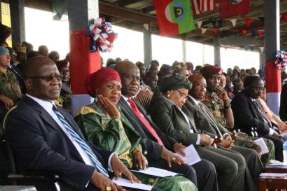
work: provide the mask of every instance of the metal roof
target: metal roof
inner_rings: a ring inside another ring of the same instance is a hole
[[[264,0],[251,0],[251,11],[246,15],[239,16],[222,20],[219,17],[219,9],[194,17],[196,21],[202,21],[202,25],[205,29],[198,28],[189,33],[177,36],[175,37],[211,45],[218,43],[222,46],[256,49],[264,46],[264,38],[257,35],[257,31],[264,29]],[[159,31],[156,19],[156,13],[153,4],[153,0],[99,0],[100,15],[103,16],[114,24],[135,30],[142,31],[144,30],[144,24],[150,24],[150,31],[155,34],[159,34]],[[281,21],[280,27],[281,39],[281,48],[287,48],[287,0],[280,0],[280,9],[281,15],[286,13],[286,17],[285,21]],[[27,6],[41,9],[52,10],[51,0],[25,0],[26,7]],[[253,23],[251,28],[246,28],[245,19],[251,19]],[[237,19],[236,25],[234,27],[229,19]]]

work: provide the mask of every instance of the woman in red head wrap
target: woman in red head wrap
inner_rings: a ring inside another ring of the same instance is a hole
[[[78,116],[75,118],[86,138],[91,142],[101,148],[116,153],[122,161],[129,168],[136,168],[143,169],[147,167],[148,161],[142,152],[141,139],[137,132],[129,125],[124,116],[120,114],[120,111],[117,105],[121,95],[121,82],[119,74],[114,70],[110,68],[103,68],[90,75],[87,85],[88,87],[89,93],[95,97],[95,102],[87,106],[82,107]],[[160,178],[156,181],[155,187],[159,188],[159,190],[167,191],[171,190],[176,191],[197,191],[196,187],[186,178],[179,176],[174,177]],[[145,182],[151,178],[141,176],[141,181]]]
[[[90,76],[88,80],[88,91],[91,96],[102,95],[99,97],[105,97],[109,99],[114,105],[117,105],[121,95],[121,80],[119,75],[118,72],[111,68],[103,68],[90,75]],[[99,99],[100,102],[103,99]]]

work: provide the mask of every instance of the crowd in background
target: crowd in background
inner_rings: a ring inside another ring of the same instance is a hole
[[[69,57],[67,53],[66,59],[59,60],[59,53],[56,51],[49,51],[46,45],[38,46],[38,50],[34,50],[33,45],[27,42],[23,42],[22,44],[17,44],[14,48],[10,48],[7,44],[3,44],[3,47],[8,47],[10,58],[10,66],[19,81],[22,92],[26,92],[23,84],[21,70],[27,59],[39,55],[47,56],[56,63],[61,74],[62,75],[63,85],[61,96],[58,100],[57,103],[71,112],[71,101],[70,97],[72,93],[70,86]],[[159,81],[166,76],[173,74],[182,75],[188,77],[195,73],[199,73],[203,66],[199,65],[194,66],[194,64],[190,62],[185,63],[176,61],[170,65],[165,64],[161,64],[156,60],[152,60],[147,67],[143,62],[139,61],[135,63],[140,70],[142,84],[150,87],[152,91],[156,88],[158,81]],[[246,76],[255,75],[259,75],[262,79],[263,77],[262,71],[258,71],[253,67],[249,69],[240,69],[239,65],[232,68],[228,68],[223,74],[222,72],[220,86],[225,89],[231,99],[244,89],[243,82]],[[287,73],[282,70],[282,92],[281,99],[280,116],[284,121],[287,120],[287,110],[285,106],[287,103],[287,99],[285,95],[287,91]],[[104,64],[102,59],[101,65],[114,68],[116,64],[122,61],[121,57],[114,59],[108,59]],[[0,96],[0,100],[3,102],[8,101],[4,99]],[[266,95],[262,97],[266,100]],[[10,104],[4,103],[5,106]]]

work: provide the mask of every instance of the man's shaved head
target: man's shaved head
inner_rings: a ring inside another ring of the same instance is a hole
[[[60,94],[61,86],[61,77],[56,65],[51,59],[45,56],[37,56],[29,59],[27,63],[24,65],[25,85],[28,94],[43,100],[56,100]]]
[[[137,94],[140,88],[140,73],[139,69],[136,65],[129,61],[125,60],[118,63],[115,68],[117,70],[120,75],[122,83],[122,94],[127,97],[134,96]]]
[[[24,76],[27,77],[34,76],[39,70],[43,65],[55,65],[54,61],[52,61],[49,57],[40,55],[40,56],[33,57],[29,59],[28,59],[27,63],[24,64]]]
[[[127,60],[125,60],[120,62],[115,66],[115,70],[117,70],[120,74],[124,74],[127,70],[133,69],[137,69],[139,70],[137,66],[135,66],[137,65]]]

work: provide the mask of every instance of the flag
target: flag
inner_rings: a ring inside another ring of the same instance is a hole
[[[221,0],[219,6],[220,17],[222,18],[226,18],[235,16],[247,14],[250,10],[250,0]]]
[[[276,66],[273,59],[269,60],[268,60],[265,65],[265,79],[267,98],[267,102],[269,106],[273,112],[274,113],[278,115],[279,113],[280,102],[281,84],[281,72],[280,68],[276,67]]]
[[[214,0],[191,0],[192,4],[192,7],[194,15],[198,15],[202,14],[206,12],[213,11],[215,9],[215,5]]]
[[[195,27],[191,6],[190,0],[154,0],[154,3],[156,11],[157,19],[161,35],[173,35],[185,33],[193,30]]]

